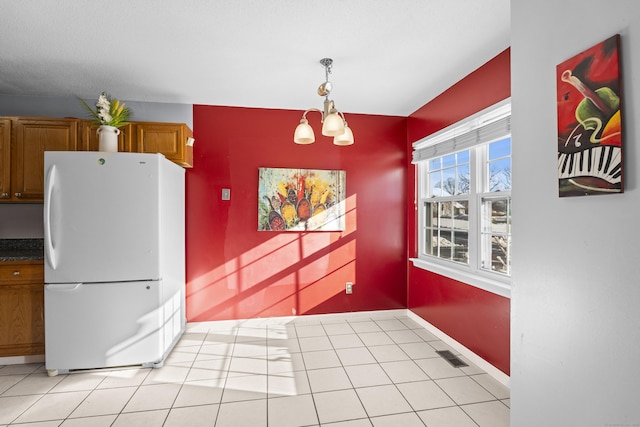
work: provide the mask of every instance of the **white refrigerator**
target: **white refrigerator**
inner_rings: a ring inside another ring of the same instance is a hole
[[[75,370],[134,365],[159,367],[182,334],[186,325],[185,302],[185,170],[158,154],[92,152],[45,152],[44,232],[45,236],[45,364],[50,376]]]

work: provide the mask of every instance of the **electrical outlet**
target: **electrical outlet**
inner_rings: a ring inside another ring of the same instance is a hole
[[[353,283],[351,282],[346,282],[346,286],[345,288],[346,294],[352,294],[353,288]]]
[[[223,188],[222,191],[222,195],[221,199],[224,200],[230,200],[230,189],[226,188]]]

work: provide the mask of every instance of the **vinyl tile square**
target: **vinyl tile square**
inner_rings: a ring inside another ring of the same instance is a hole
[[[73,418],[95,416],[102,415],[119,414],[133,395],[137,389],[136,387],[124,387],[122,388],[100,389],[92,391],[87,397],[73,412],[70,416]]]
[[[301,371],[305,369],[304,359],[302,353],[289,353],[285,352],[281,354],[272,354],[268,357],[267,368],[269,374],[285,373],[288,372]]]
[[[311,389],[314,393],[352,388],[352,385],[346,372],[343,367],[338,367],[334,368],[327,368],[307,371],[308,376]]]
[[[111,427],[118,415],[105,415],[103,416],[99,416],[91,417],[89,420],[85,418],[67,418],[59,427],[86,427],[89,425],[92,427]]]
[[[246,342],[236,342],[233,349],[232,356],[235,357],[267,358],[267,341],[253,342]]]
[[[401,361],[385,362],[380,364],[382,368],[393,382],[396,383],[410,382],[415,381],[428,380],[429,378],[421,368],[413,361],[408,360],[406,361]]]
[[[410,358],[399,346],[395,344],[391,344],[391,345],[373,346],[368,347],[368,349],[374,357],[379,363],[385,362],[394,361],[410,360]]]
[[[509,427],[510,419],[508,407],[498,401],[491,401],[461,406],[462,409],[481,427]]]
[[[339,359],[343,366],[348,366],[364,364],[369,364],[376,363],[375,359],[366,347],[359,347],[355,348],[350,348],[340,349],[336,350]]]
[[[312,351],[327,350],[334,349],[328,337],[326,336],[305,337],[299,338],[299,342],[301,351],[305,352]]]
[[[350,325],[346,322],[339,323],[333,323],[323,324],[324,329],[327,335],[331,336],[334,335],[350,334],[354,334],[355,332]]]
[[[118,416],[112,427],[162,427],[165,420],[169,412],[169,409],[165,409],[161,410],[156,410],[128,413],[123,413]]]
[[[24,378],[24,375],[2,375],[4,376],[0,376],[0,395],[12,387]]]
[[[417,413],[427,426],[442,427],[477,427],[477,425],[459,406],[452,406],[450,407],[433,409],[431,410],[421,411]]]
[[[267,375],[257,375],[250,375],[228,378],[227,378],[222,398],[223,403],[235,401],[239,401],[257,399],[263,399],[267,397]]]
[[[394,342],[387,333],[381,331],[377,332],[372,332],[360,333],[358,334],[361,340],[368,346],[374,346],[394,344]]]
[[[331,343],[335,349],[348,348],[361,347],[365,346],[356,333],[350,333],[352,334],[335,335],[329,337]]]
[[[398,384],[396,385],[400,391],[415,411],[451,406],[455,405],[454,401],[432,381],[422,381]]]
[[[179,408],[175,407],[171,409],[164,424],[161,426],[166,427],[182,427],[186,426],[193,427],[209,427],[214,426],[218,411],[218,405],[204,405],[202,406],[194,406]]]
[[[379,385],[391,384],[392,382],[381,367],[377,364],[372,364],[368,365],[357,365],[344,367],[354,387],[363,387]]]
[[[461,369],[453,366],[447,361],[440,357],[435,358],[419,359],[414,362],[432,379],[438,379],[454,377],[461,377],[467,375]]]
[[[77,392],[57,393],[47,394],[43,396],[16,419],[15,423],[23,423],[44,421],[51,420],[61,420],[67,417],[86,397],[90,393],[87,391],[75,391]]]
[[[271,339],[267,341],[267,355],[270,356],[274,354],[289,353],[299,353],[301,350],[297,338],[289,338],[285,339]]]
[[[321,424],[341,421],[346,420],[351,420],[368,417],[356,393],[353,389],[344,390],[319,393],[314,393],[313,397],[314,399],[319,419]]]
[[[181,387],[181,384],[155,384],[153,385],[146,385],[140,386],[126,405],[123,412],[149,411],[153,410],[169,408],[171,407]]]
[[[389,415],[372,418],[371,417],[371,421],[374,427],[396,427],[400,426],[405,427],[424,427],[424,424],[415,412],[406,413]]]
[[[488,374],[484,374],[474,375],[470,377],[487,390],[494,396],[499,399],[508,399],[510,396],[510,392],[509,388],[492,377]]]
[[[100,372],[83,372],[79,373],[75,373],[71,375],[67,375],[51,389],[51,392],[66,392],[70,391],[93,390],[103,381],[108,374]]]
[[[366,321],[354,321],[350,322],[351,328],[357,333],[378,332],[383,330],[372,320],[368,320]]]
[[[34,394],[43,394],[48,392],[66,377],[63,375],[52,377],[47,376],[45,373],[36,373],[28,376],[4,392],[2,396],[10,396]]]
[[[197,355],[197,352],[187,351],[181,351],[178,349],[174,349],[165,360],[164,364],[172,366],[185,366],[189,367],[195,359]]]
[[[267,328],[265,327],[256,328],[248,327],[242,327],[237,330],[236,337],[236,344],[242,342],[260,342],[264,343],[267,338]]]
[[[307,372],[303,371],[294,371],[292,372],[288,372],[276,374],[270,374],[268,377],[268,393],[269,397],[285,396],[307,394],[311,393],[311,390]]]
[[[321,324],[309,325],[296,325],[296,330],[298,338],[321,337],[326,336],[325,330]]]
[[[387,333],[392,340],[397,344],[410,343],[419,343],[423,342],[422,338],[421,338],[415,333],[411,330],[395,330],[387,331]]]
[[[356,391],[369,417],[373,417],[383,415],[394,414],[413,411],[411,407],[403,396],[394,385],[390,385],[384,386],[357,388]]]
[[[6,365],[0,367],[0,376],[9,375],[28,375],[34,373],[39,370],[43,370],[43,364],[37,363],[39,364],[24,364]]]
[[[375,321],[380,328],[385,331],[401,330],[405,330],[410,329],[404,324],[396,319],[380,319]]]
[[[472,379],[465,376],[466,377],[448,378],[434,381],[459,405],[487,401],[496,399],[489,392]]]
[[[398,345],[407,355],[413,359],[434,358],[441,358],[436,352],[436,348],[432,347],[430,343],[422,342],[417,342],[413,343],[403,343]]]
[[[215,425],[217,427],[261,426],[267,426],[267,399],[259,399],[259,400],[225,403],[221,404],[219,410]]]
[[[281,427],[292,427],[312,425],[316,425],[319,423],[313,399],[309,393],[304,395],[297,395],[285,397],[281,397],[269,399],[267,404],[268,420],[270,425]]]
[[[109,372],[107,377],[98,385],[97,389],[123,387],[140,386],[152,370],[148,368],[134,368],[132,369],[124,369],[112,371]]]
[[[148,376],[147,376],[143,382],[143,385],[153,384],[168,383],[181,383],[185,381],[189,372],[189,367],[171,366],[163,366],[162,369],[152,369]]]
[[[30,407],[43,396],[40,395],[29,395],[23,396],[0,397],[0,425],[8,424]]]
[[[236,376],[248,375],[253,374],[267,374],[267,366],[268,366],[266,358],[253,358],[233,357],[230,362],[229,371],[229,377]]]
[[[215,380],[202,380],[198,381],[185,382],[182,386],[172,407],[181,407],[217,404],[221,402],[223,391],[223,384]]]
[[[331,349],[330,350],[316,351],[310,351],[302,353],[305,365],[307,370],[333,367],[337,367],[341,366],[341,362],[335,350]]]

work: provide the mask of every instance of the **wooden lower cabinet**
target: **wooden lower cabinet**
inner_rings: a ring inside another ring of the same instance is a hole
[[[44,354],[45,346],[44,311],[44,266],[42,261],[17,261],[0,263],[0,357],[36,355]]]

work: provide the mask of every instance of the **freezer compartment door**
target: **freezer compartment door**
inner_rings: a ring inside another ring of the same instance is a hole
[[[45,285],[45,358],[47,370],[68,370],[97,368],[156,363],[162,359],[165,350],[163,320],[162,286],[160,281],[87,284],[77,283]]]

